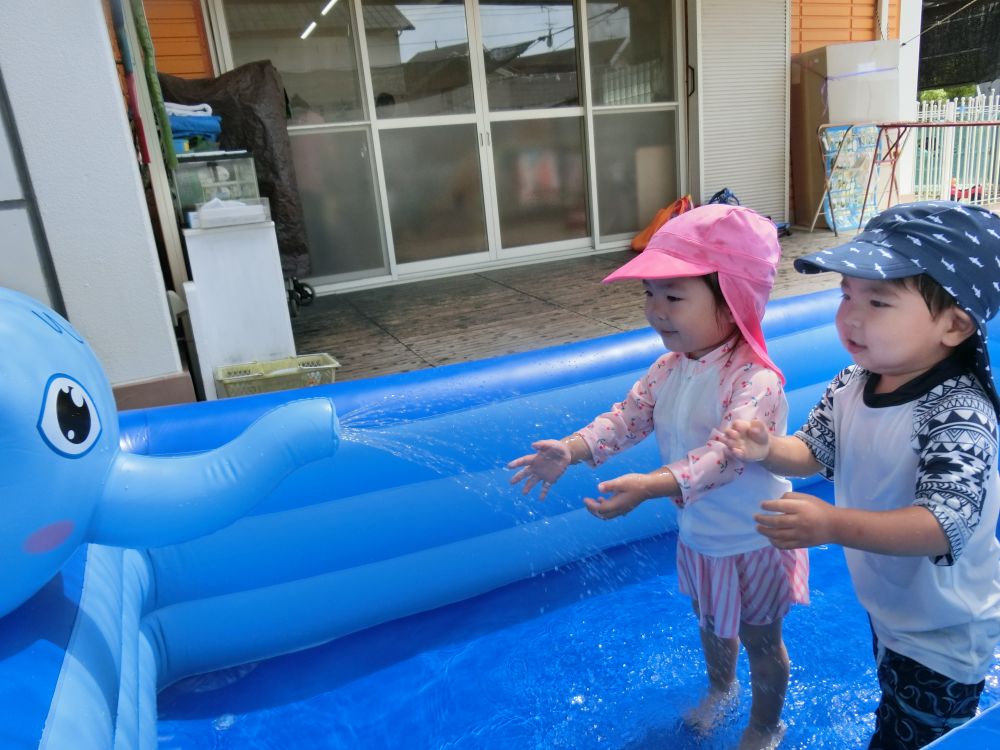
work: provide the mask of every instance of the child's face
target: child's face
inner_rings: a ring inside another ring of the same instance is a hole
[[[700,357],[716,348],[732,335],[736,325],[728,307],[718,307],[712,292],[703,279],[697,276],[668,279],[643,281],[646,293],[645,313],[650,326],[658,332],[666,348],[695,358]]]
[[[956,307],[943,311],[935,320],[923,298],[917,290],[883,281],[844,276],[841,283],[843,297],[836,316],[836,325],[840,339],[856,364],[882,376],[875,392],[888,393],[930,369],[949,355],[974,329],[968,316]]]

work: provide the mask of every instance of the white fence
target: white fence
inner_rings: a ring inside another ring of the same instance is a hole
[[[927,123],[928,127],[915,127],[911,137],[915,137],[914,149],[915,153],[913,190],[917,200],[949,199],[984,205],[1000,203],[1000,95],[995,92],[987,95],[944,101],[921,102],[917,122]]]

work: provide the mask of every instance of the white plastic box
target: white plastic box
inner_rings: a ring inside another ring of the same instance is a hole
[[[203,229],[270,221],[270,215],[269,202],[267,198],[261,198],[242,200],[222,200],[217,198],[205,203],[198,205],[196,211],[188,213],[189,227]]]

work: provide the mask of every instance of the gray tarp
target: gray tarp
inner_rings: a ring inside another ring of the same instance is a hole
[[[158,73],[164,101],[186,104],[208,103],[222,119],[220,147],[226,150],[246,149],[253,155],[261,196],[269,199],[272,218],[275,224],[282,269],[286,277],[307,277],[311,271],[306,230],[296,181],[287,126],[285,93],[278,72],[268,60],[245,64],[216,78],[191,80]]]

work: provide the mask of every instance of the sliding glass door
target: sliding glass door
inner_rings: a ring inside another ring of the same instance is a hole
[[[470,24],[464,0],[411,0],[399,4],[380,0],[361,0],[374,106],[374,124],[380,142],[392,243],[396,264],[446,265],[452,257],[489,254],[487,209],[484,194],[481,129],[476,109],[477,89],[470,53]]]
[[[398,264],[423,263],[461,256],[498,257],[504,249],[575,240],[583,247],[589,234],[586,195],[584,136],[573,3],[543,5],[535,0],[471,4],[456,0],[425,0],[389,4],[384,0],[362,0],[375,108],[387,192],[394,257]],[[409,23],[396,35],[381,33],[386,7],[400,12]]]
[[[222,9],[231,65],[267,58],[278,68],[287,90],[291,114],[289,129],[305,211],[315,280],[334,283],[367,277],[435,273],[507,259],[587,250],[620,242],[641,229],[656,209],[677,197],[682,161],[676,77],[678,42],[672,1],[624,0],[615,3],[521,0],[293,0],[215,0]]]
[[[267,58],[279,71],[290,107],[289,131],[296,175],[306,223],[313,277],[346,280],[387,274],[390,265],[383,237],[373,140],[366,114],[367,110],[350,1],[221,0],[225,14],[219,17],[228,34],[231,67]]]
[[[486,86],[485,123],[491,147],[500,251],[527,246],[532,249],[549,243],[585,245],[590,234],[584,117],[577,3],[570,2],[542,3],[535,0],[481,0],[477,8],[482,40],[482,63]]]

